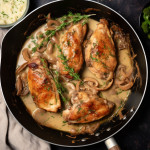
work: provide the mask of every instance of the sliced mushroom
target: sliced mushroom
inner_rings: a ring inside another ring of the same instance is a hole
[[[40,47],[42,48],[37,48],[37,52],[42,53],[46,50],[46,47]]]
[[[73,83],[67,83],[67,86],[71,88],[73,90],[75,90],[75,87]]]
[[[23,57],[26,61],[30,61],[30,56],[28,51],[30,50],[28,48],[24,48],[22,52]]]
[[[26,96],[29,92],[29,89],[27,84],[26,86],[24,86],[22,91],[20,95],[22,96]]]
[[[25,63],[21,65],[21,66],[17,68],[16,72],[16,76],[17,75],[23,71],[28,65],[28,62]]]
[[[47,16],[47,19],[50,20],[51,18],[51,14],[50,12]]]
[[[36,51],[37,52],[33,53],[33,57],[31,58],[36,57],[41,57],[42,55],[42,54]]]
[[[57,60],[56,61],[56,57],[52,55],[50,56],[46,54],[43,54],[43,58],[45,58],[49,63],[54,64],[55,64]]]
[[[134,82],[132,81],[131,81],[126,84],[118,84],[118,87],[123,90],[127,90],[131,88],[133,86]]]
[[[45,30],[55,30],[57,25],[58,27],[60,24],[61,23],[57,20],[48,20],[47,24],[48,28]]]
[[[120,89],[125,90],[127,90],[131,88],[132,87],[134,83],[132,75],[133,73],[133,69],[130,69],[127,73],[126,70],[126,66],[122,65],[121,64],[118,68],[117,72],[117,76],[121,77],[119,79],[118,77],[115,81],[115,83]]]
[[[27,73],[22,73],[21,78],[22,84],[23,86],[22,91],[20,95],[22,96],[26,96],[29,92],[28,84],[27,77]]]
[[[110,88],[113,83],[113,79],[109,81],[108,84],[105,84],[107,85],[101,88],[96,88],[96,90],[101,91],[108,90],[106,89]]]
[[[42,46],[41,46],[37,48],[37,52],[42,53],[46,50],[47,46],[47,43],[49,42],[45,41],[43,42],[43,38],[41,39],[40,39],[36,42],[39,44],[41,44],[42,42]]]
[[[16,82],[17,95],[20,95],[22,91],[23,85],[22,84],[21,77],[19,75]]]
[[[41,39],[44,38],[39,36],[42,35],[44,36],[42,32],[40,30],[36,35],[37,39]]]
[[[100,85],[99,84],[97,80],[93,78],[86,78],[85,77],[84,82],[93,82],[95,85],[96,86]]]
[[[47,52],[48,54],[52,54],[53,52],[53,43],[49,42],[49,44],[47,46]]]
[[[75,91],[76,88],[75,87],[73,84],[74,83],[68,83],[66,84],[69,89],[69,95],[72,96],[72,95]]]
[[[26,73],[22,73],[22,75],[19,75],[16,82],[17,95],[24,96],[26,96],[29,92],[27,78],[27,74]]]
[[[80,86],[81,80],[77,82],[76,87],[76,91],[79,91],[80,90]]]
[[[42,43],[43,39],[44,38],[41,38],[37,40],[37,44],[40,45]]]
[[[83,83],[85,84],[81,87],[80,88],[81,82],[81,80],[77,82],[76,87],[76,91],[78,91],[82,90],[82,91],[86,90],[87,93],[93,94],[97,94],[98,90],[95,88],[97,87],[86,83]],[[89,82],[90,80],[90,82],[93,81],[94,81],[95,84],[95,80],[92,78],[85,78],[84,80]],[[98,84],[97,82],[96,85]]]
[[[58,44],[59,44],[58,35],[52,37],[52,42]]]
[[[110,73],[105,73],[102,75],[102,79],[105,80],[106,80],[106,82],[112,79],[113,77],[113,72],[108,72]]]

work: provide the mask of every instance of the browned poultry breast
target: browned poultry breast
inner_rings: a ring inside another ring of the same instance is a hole
[[[116,68],[117,62],[116,58],[114,42],[113,41],[110,32],[108,28],[108,24],[107,20],[103,19],[100,19],[100,23],[98,24],[96,29],[90,38],[86,46],[85,51],[85,59],[87,66],[92,73],[96,75],[97,78],[108,81],[112,81],[115,68]],[[112,85],[112,82],[111,83]]]
[[[73,68],[75,73],[79,72],[82,66],[83,62],[82,45],[83,40],[86,33],[86,23],[83,27],[82,23],[77,23],[79,24],[74,25],[67,31],[64,34],[60,40],[60,47],[62,50],[63,55],[66,57],[68,66],[71,68]],[[70,72],[66,71],[66,67],[63,62],[64,60],[63,61],[60,57],[58,60],[58,66],[60,73],[61,74],[67,77],[70,77],[69,73]],[[61,55],[59,52],[58,57]]]
[[[34,101],[38,107],[44,109],[48,111],[54,112],[58,112],[57,111],[61,106],[59,95],[56,88],[55,83],[50,75],[50,73],[48,69],[46,61],[42,58],[33,57],[33,59],[29,62],[28,67],[29,65],[28,76],[28,83],[29,89]]]
[[[89,94],[86,92],[78,92],[74,94],[71,101],[72,101],[72,107],[67,109],[63,111],[63,118],[70,123],[86,123],[98,120],[111,113],[114,107],[114,103],[108,101],[102,98],[100,98],[96,95]]]

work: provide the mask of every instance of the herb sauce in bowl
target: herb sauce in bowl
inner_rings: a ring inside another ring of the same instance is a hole
[[[24,16],[27,12],[29,5],[29,1],[27,0],[0,0],[0,27],[9,27],[11,26]]]

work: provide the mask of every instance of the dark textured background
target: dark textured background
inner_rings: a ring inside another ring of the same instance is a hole
[[[149,88],[149,84],[148,86],[145,97],[142,104],[134,118],[133,118],[127,126],[116,135],[115,134],[115,138],[118,143],[122,149],[123,150],[150,150],[150,99],[148,96]],[[142,10],[145,5],[150,2],[149,0],[95,0],[108,6],[120,13],[133,27],[135,29],[141,40],[145,49],[146,55],[147,55],[148,63],[149,65],[150,55],[150,40],[146,39],[144,35],[143,35],[139,25],[139,17]],[[88,149],[97,150],[106,150],[104,143],[100,143],[95,145],[87,147],[79,148],[68,148],[60,147],[52,145],[52,150],[84,150]],[[51,1],[52,0],[30,0],[30,7],[29,11],[31,11],[39,6]]]

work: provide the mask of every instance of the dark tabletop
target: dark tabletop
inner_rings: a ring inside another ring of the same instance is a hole
[[[148,97],[148,93],[150,85],[148,83],[148,87],[143,101],[141,106],[135,116],[125,128],[118,133],[115,137],[116,140],[120,146],[122,150],[150,150],[150,100]],[[150,57],[150,40],[146,39],[145,38],[142,33],[139,24],[139,17],[143,7],[149,2],[150,2],[149,0],[95,0],[108,6],[120,13],[133,27],[135,29],[141,40],[145,49],[146,55],[147,55],[148,63],[149,65]],[[79,148],[68,148],[60,147],[52,145],[52,150],[84,150],[88,149],[97,150],[106,150],[104,143],[100,143],[92,146]],[[29,11],[31,11],[39,6],[51,1],[52,0],[30,0],[30,7]]]

